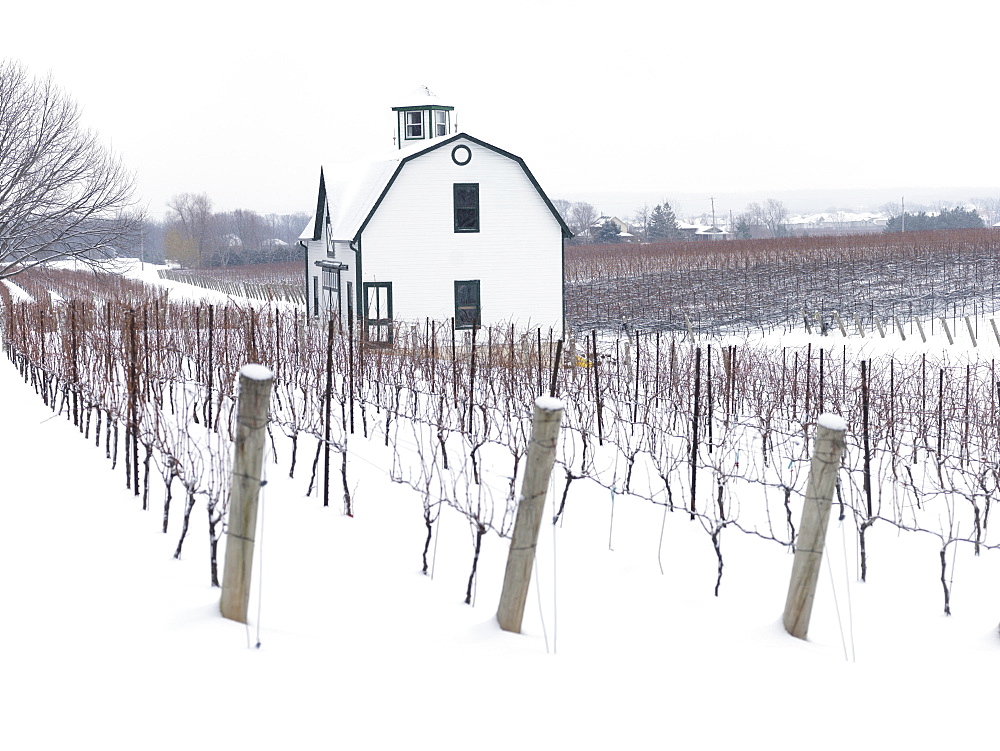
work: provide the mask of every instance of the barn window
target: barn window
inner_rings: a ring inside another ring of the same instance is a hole
[[[455,183],[454,188],[454,232],[480,232],[479,192],[479,183]]]
[[[363,295],[365,330],[365,337],[368,342],[369,346],[384,347],[392,347],[393,337],[393,319],[392,282],[364,282],[363,287]]]
[[[339,317],[340,314],[340,304],[341,300],[340,289],[340,275],[339,270],[335,270],[328,268],[324,268],[322,272],[323,282],[323,294],[326,307],[330,313],[336,312]]]
[[[405,137],[408,139],[421,139],[424,137],[423,132],[423,111],[407,111],[405,114]]]
[[[481,327],[481,313],[480,284],[479,280],[454,281],[455,301],[455,329],[471,329]]]

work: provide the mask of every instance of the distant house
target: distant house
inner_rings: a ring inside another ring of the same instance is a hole
[[[597,238],[601,230],[606,223],[610,222],[618,228],[617,236],[620,242],[629,242],[634,239],[634,235],[630,232],[627,224],[617,217],[605,216],[601,215],[589,228],[589,235],[593,238]]]
[[[714,224],[708,225],[697,222],[693,223],[678,221],[678,228],[684,239],[705,241],[718,240],[725,240],[731,237],[730,233]]]
[[[315,215],[299,240],[304,249],[308,308],[312,316],[335,315],[352,322],[357,313],[363,324],[363,334],[372,344],[391,345],[396,322],[453,319],[458,330],[503,323],[563,330],[563,244],[572,233],[521,158],[465,133],[455,132],[453,110],[425,90],[419,96],[393,109],[397,114],[395,148],[358,163],[321,167]]]
[[[887,222],[887,217],[883,214],[868,212],[855,213],[840,211],[835,212],[823,212],[809,215],[789,217],[786,223],[786,229],[790,234],[801,235],[836,235],[874,233],[883,231]]]

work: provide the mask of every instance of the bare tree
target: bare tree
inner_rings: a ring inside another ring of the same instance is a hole
[[[995,197],[991,198],[985,197],[971,198],[971,203],[974,204],[980,214],[988,226],[992,226],[1000,221],[1000,198]]]
[[[635,211],[628,221],[633,225],[635,234],[638,234],[641,241],[646,241],[653,211],[648,204],[644,204]]]
[[[74,257],[91,266],[106,265],[123,245],[130,245],[143,220],[133,201],[134,179],[116,156],[102,146],[94,133],[81,126],[79,105],[48,76],[41,79],[31,77],[25,68],[15,61],[0,61],[0,279],[56,258]]]
[[[559,213],[562,219],[569,225],[570,223],[570,214],[572,203],[565,199],[555,199],[551,202]]]
[[[763,205],[756,203],[752,203],[747,206],[747,212],[760,224],[767,227],[773,238],[783,235],[786,231],[785,225],[788,219],[788,213],[782,202],[768,197]]]
[[[185,242],[183,246],[188,252],[196,251],[195,263],[199,266],[211,265],[212,238],[215,228],[211,197],[204,193],[195,194],[182,193],[172,197],[167,205],[173,213],[172,218],[179,222],[181,236]],[[188,261],[192,259],[181,257],[176,260]]]
[[[592,204],[585,202],[574,202],[570,210],[570,226],[575,235],[580,236],[589,236],[589,232],[592,226],[598,217],[598,212]]]
[[[262,255],[265,242],[268,238],[268,229],[262,217],[253,210],[238,209],[224,215],[223,220],[228,229],[229,233],[239,238],[239,243],[242,254],[242,260],[246,263],[263,261]]]

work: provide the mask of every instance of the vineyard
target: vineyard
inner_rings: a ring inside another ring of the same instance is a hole
[[[23,292],[16,300],[2,286],[4,351],[45,403],[100,448],[113,470],[122,465],[126,484],[146,509],[162,497],[163,532],[175,531],[180,557],[195,509],[207,519],[211,583],[218,584],[217,562],[227,504],[234,421],[236,371],[245,362],[265,363],[275,375],[269,429],[269,453],[287,457],[288,475],[301,482],[302,492],[351,516],[365,495],[355,478],[356,442],[380,443],[390,457],[382,470],[411,490],[415,507],[422,509],[425,535],[413,541],[412,557],[428,572],[443,514],[461,516],[470,535],[465,600],[473,601],[483,537],[511,535],[535,396],[554,393],[566,403],[552,487],[553,523],[562,525],[584,486],[602,488],[611,502],[607,545],[614,543],[614,505],[630,499],[662,509],[660,546],[668,524],[698,531],[714,553],[714,594],[725,592],[726,540],[737,534],[765,545],[793,548],[817,416],[828,411],[842,415],[851,427],[836,499],[838,516],[855,528],[858,578],[865,580],[871,569],[870,529],[875,525],[934,539],[944,612],[950,612],[955,553],[960,546],[979,554],[1000,545],[988,527],[998,488],[999,386],[993,346],[975,354],[872,352],[840,337],[814,337],[800,347],[749,341],[697,339],[665,331],[629,332],[614,339],[595,327],[560,342],[555,332],[501,327],[456,333],[449,320],[399,325],[394,349],[370,348],[350,329],[308,319],[296,307],[277,302],[215,305],[173,302],[163,290],[123,278],[68,271],[18,276]],[[621,262],[645,264],[644,275],[678,260],[650,255]],[[985,270],[966,268],[965,284],[993,288]],[[574,285],[594,271],[578,259],[569,264]]]
[[[997,281],[1000,277],[1000,229],[992,229],[697,243],[688,242],[572,247],[566,251],[566,304],[568,321],[581,330],[618,328],[623,324],[638,330],[683,332],[689,324],[701,336],[738,335],[802,328],[802,313],[817,314],[830,327],[832,311],[857,315],[870,332],[876,328],[875,317],[894,330],[896,318],[908,325],[915,318],[934,323],[943,316],[952,319],[992,314],[997,308]]]
[[[159,269],[157,275],[161,278],[219,292],[232,297],[240,297],[268,303],[282,301],[305,306],[305,292],[302,283],[302,265],[296,261],[264,265],[234,266],[200,270],[178,269]]]

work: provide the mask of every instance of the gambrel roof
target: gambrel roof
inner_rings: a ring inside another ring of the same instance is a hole
[[[564,236],[568,238],[573,234],[521,158],[464,133],[460,133],[453,136],[435,139],[388,152],[384,155],[343,165],[337,165],[331,169],[329,189],[327,185],[325,171],[321,169],[319,192],[311,240],[319,240],[322,235],[324,213],[329,212],[331,240],[348,242],[358,240],[405,163],[425,154],[463,139],[515,161],[520,167],[558,223]]]

